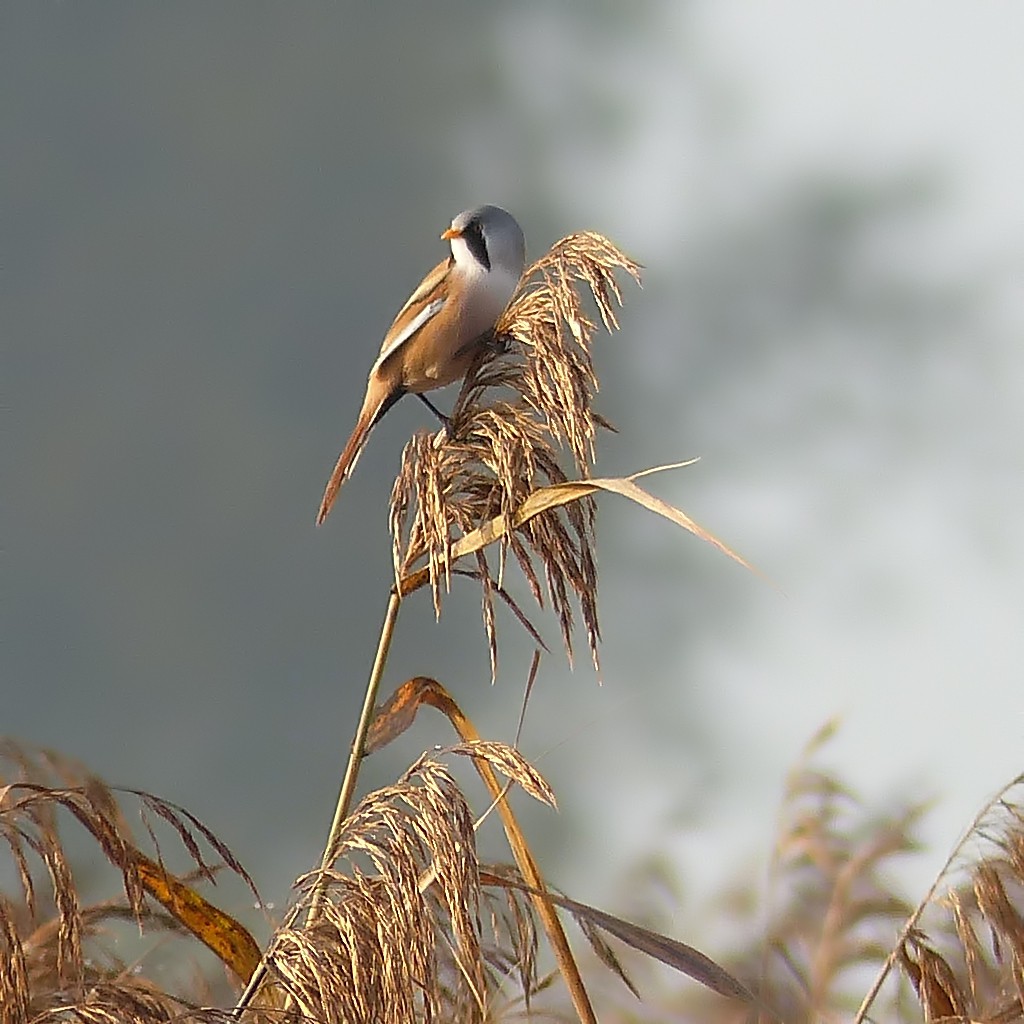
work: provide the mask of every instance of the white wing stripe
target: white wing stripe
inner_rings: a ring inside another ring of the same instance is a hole
[[[445,298],[439,298],[425,306],[413,319],[391,342],[386,348],[382,350],[371,371],[371,375],[377,371],[385,360],[398,350],[398,348],[411,338],[417,331],[441,310],[445,303]]]

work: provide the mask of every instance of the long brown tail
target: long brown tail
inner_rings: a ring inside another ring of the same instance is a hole
[[[324,491],[316,520],[317,526],[321,525],[329,513],[343,484],[349,475],[365,444],[373,424],[373,415],[364,410],[360,415],[355,426],[338,459]]]
[[[404,393],[404,389],[399,388],[394,390],[381,401],[374,401],[373,391],[369,389],[357,422],[337,461],[324,492],[316,520],[317,526],[321,525],[329,513],[343,484],[351,473],[373,427]]]

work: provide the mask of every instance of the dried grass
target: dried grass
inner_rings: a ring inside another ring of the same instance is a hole
[[[895,964],[914,987],[926,1021],[968,1020],[982,1024],[1005,1024],[1024,1020],[1024,775],[1013,780],[982,810],[952,854],[927,897],[914,910],[880,974],[876,988]],[[875,1013],[870,994],[857,1017],[858,1022]]]
[[[769,906],[760,935],[724,969],[693,949],[547,890],[545,898],[576,918],[600,960],[626,979],[607,934],[696,978],[711,990],[734,998],[681,996],[662,1011],[713,1021],[780,1021],[797,1024],[839,1019],[1007,1024],[1024,1020],[1024,776],[1015,780],[978,816],[926,898],[915,908],[895,889],[885,870],[894,858],[914,852],[920,804],[889,813],[871,812],[833,776],[812,763],[825,732],[788,778],[770,876]],[[240,1018],[260,1022],[452,1021],[477,1023],[553,1012],[551,977],[539,974],[536,892],[513,867],[478,862],[473,814],[443,760],[460,754],[478,758],[545,803],[553,799],[543,780],[515,749],[480,740],[421,758],[395,784],[366,797],[344,824],[327,866],[323,911],[314,925],[282,927],[269,946],[262,992]],[[186,938],[184,920],[153,905],[141,855],[120,806],[125,798],[72,762],[8,745],[1,754],[10,770],[0,775],[0,833],[16,887],[0,897],[0,1020],[1,1024],[204,1022],[238,1020],[229,1010],[197,1006],[203,988],[181,995],[163,990],[146,976],[145,962],[126,964],[111,944],[112,927],[128,919],[150,935]],[[84,906],[58,827],[63,812],[83,827],[121,876],[124,899]],[[212,834],[185,812],[151,795],[133,793],[153,835],[156,819],[166,821],[200,878],[211,878],[218,864],[237,864]],[[308,905],[320,874],[300,880],[299,910]],[[866,972],[883,967],[865,999]],[[748,915],[755,902],[745,895],[742,910]],[[749,999],[735,977],[748,978]],[[616,1019],[642,1019],[629,1010]]]
[[[733,935],[734,952],[721,962],[753,992],[752,1007],[710,998],[700,990],[673,991],[664,998],[668,1012],[714,1024],[734,1024],[756,1021],[760,1024],[818,1024],[851,1019],[874,969],[884,958],[912,906],[894,891],[886,870],[892,860],[915,850],[914,830],[921,810],[918,805],[891,812],[874,812],[864,805],[833,776],[815,765],[816,756],[831,730],[826,729],[815,739],[787,779],[766,886],[753,885],[748,877],[712,904],[716,930]],[[900,994],[887,993],[876,1019],[888,1021],[911,1019],[897,1015]]]
[[[871,812],[829,773],[816,768],[810,760],[831,733],[830,726],[814,739],[804,758],[788,776],[769,884],[770,915],[761,964],[761,999],[789,1021],[816,1021],[851,1012],[860,1002],[865,967],[877,964],[912,907],[894,892],[885,870],[893,859],[916,850],[914,831],[924,808],[920,803],[894,811]]]
[[[930,1024],[1013,1024],[1024,1019],[1024,775],[1014,780],[980,813],[954,851],[929,893],[916,905],[898,889],[888,869],[895,859],[918,851],[915,833],[925,805],[917,802],[889,811],[869,809],[839,779],[814,763],[834,727],[829,724],[814,740],[787,780],[766,894],[747,879],[713,904],[714,925],[737,936],[734,953],[722,960],[732,974],[744,979],[755,995],[752,1005],[718,999],[700,989],[664,990],[652,1011],[641,1012],[629,1007],[604,1017],[612,1020],[691,1019],[713,1024],[819,1024],[823,1021],[923,1022]]]
[[[583,232],[562,239],[526,271],[519,290],[495,328],[495,340],[468,373],[446,430],[438,437],[419,433],[408,443],[392,493],[390,517],[396,577],[400,579],[424,559],[428,565],[435,612],[440,615],[442,594],[451,584],[453,542],[501,515],[511,522],[519,508],[539,486],[568,481],[567,461],[576,479],[591,477],[598,429],[609,426],[592,405],[599,386],[590,351],[598,325],[586,314],[581,285],[592,299],[601,322],[608,331],[618,328],[616,309],[622,298],[614,273],[621,270],[639,282],[639,266],[599,233]],[[501,538],[496,567],[482,550],[476,552],[476,577],[481,585],[484,624],[494,673],[497,661],[494,598],[500,594],[524,621],[530,621],[502,587],[507,554],[513,554],[539,607],[549,600],[559,622],[563,644],[571,659],[576,602],[594,663],[598,663],[597,571],[594,550],[595,504],[588,496],[535,517]]]
[[[490,1019],[510,976],[519,988],[516,998],[528,998],[536,989],[536,928],[528,902],[520,894],[506,895],[502,909],[493,895],[483,896],[472,813],[440,756],[422,757],[398,782],[366,797],[346,820],[330,857],[320,911],[313,925],[280,930],[267,958],[267,984],[277,1002],[292,1005],[301,1016],[326,1021],[452,1021],[479,1022]],[[543,795],[547,785],[513,748],[491,742],[459,746],[447,752],[481,758],[528,791]],[[301,880],[301,902],[311,902],[322,881],[319,872]]]
[[[127,920],[151,934],[180,940],[185,931],[177,919],[146,902],[143,872],[149,862],[139,853],[114,791],[79,765],[47,751],[29,751],[8,741],[0,746],[0,848],[6,848],[17,882],[16,890],[0,897],[0,1023],[31,1024],[57,1020],[124,1024],[207,1019],[193,1015],[188,1003],[161,990],[132,964],[124,962],[116,948],[117,925]],[[155,841],[154,818],[165,821],[202,878],[212,880],[219,867],[227,866],[249,879],[227,849],[187,812],[150,794],[129,791],[120,795],[138,800],[147,834]],[[121,876],[123,899],[83,906],[77,883],[58,827],[61,810],[82,826]],[[219,862],[211,861],[203,846],[212,849]]]
[[[0,830],[20,881],[20,893],[0,900],[0,1023],[39,1024],[51,1021],[133,1024],[158,1022],[341,1022],[379,1021],[469,1024],[545,1014],[532,1001],[553,979],[538,974],[538,901],[562,908],[576,920],[600,960],[630,984],[605,935],[674,966],[725,995],[745,999],[743,987],[696,950],[524,881],[515,867],[478,863],[473,814],[442,759],[462,755],[552,807],[555,798],[544,780],[514,747],[483,740],[463,743],[419,760],[394,785],[368,795],[344,823],[325,869],[299,880],[299,900],[264,954],[265,971],[254,999],[243,1009],[228,1010],[195,1005],[206,992],[200,984],[188,997],[165,991],[146,975],[146,957],[134,966],[122,962],[105,941],[104,928],[113,921],[132,920],[149,935],[194,933],[245,978],[255,971],[260,956],[231,957],[241,926],[204,903],[200,920],[178,881],[169,890],[167,871],[139,851],[119,809],[117,795],[96,778],[64,765],[63,776],[80,786],[54,785],[51,758],[16,750],[16,778],[0,789]],[[126,900],[84,908],[57,827],[57,810],[69,810],[121,872]],[[151,795],[133,793],[147,814],[165,820],[204,879],[216,870],[202,850],[208,844],[229,867],[246,875],[218,840],[189,814]],[[319,891],[322,909],[313,923],[296,925]],[[155,910],[148,898],[160,899],[171,913]],[[38,861],[51,885],[43,892]]]

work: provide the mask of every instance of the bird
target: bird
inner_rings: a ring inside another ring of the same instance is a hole
[[[423,393],[454,382],[464,377],[480,346],[490,338],[493,328],[515,292],[525,265],[526,245],[521,227],[511,214],[498,206],[485,205],[459,213],[440,237],[449,242],[451,253],[427,274],[397,314],[382,343],[380,353],[370,369],[365,394],[358,418],[326,485],[316,521],[318,526],[325,520],[364,447],[371,430],[399,399],[409,393],[418,395],[436,414],[440,415]]]

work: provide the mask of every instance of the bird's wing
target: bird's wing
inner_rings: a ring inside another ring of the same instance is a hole
[[[448,297],[449,283],[448,279],[454,263],[454,258],[448,258],[437,265],[429,272],[396,316],[383,341],[381,351],[371,371],[371,376],[391,356],[412,337],[443,308]]]

